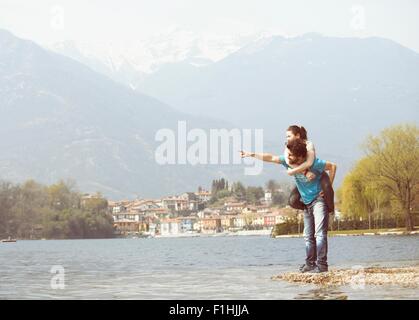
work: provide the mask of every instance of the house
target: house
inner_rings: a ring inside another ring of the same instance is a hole
[[[187,200],[187,210],[196,211],[198,210],[199,200],[198,196],[195,193],[191,192],[185,192],[179,197],[186,200]]]
[[[172,235],[176,235],[180,233],[180,229],[181,229],[179,221],[176,219],[171,218],[173,219],[168,218],[170,219],[162,219],[160,222],[160,234],[163,236]]]
[[[264,218],[263,214],[257,214],[253,217],[252,221],[252,225],[255,226],[260,226],[260,227],[264,226]]]
[[[266,205],[260,205],[256,206],[256,212],[259,213],[269,213],[271,209],[269,205],[265,204]]]
[[[148,209],[145,211],[144,212],[144,216],[148,216],[153,217],[160,219],[169,218],[171,213],[168,209],[159,207],[158,208],[154,208]]]
[[[171,211],[181,211],[188,210],[189,208],[189,203],[187,198],[183,197],[171,196],[173,197],[167,197],[162,199],[162,201],[163,207]]]
[[[185,232],[189,232],[194,230],[194,225],[197,220],[197,218],[192,216],[187,216],[189,217],[179,217],[178,220],[180,223],[180,232],[184,233]]]
[[[123,220],[130,221],[134,221],[138,222],[142,220],[142,216],[140,213],[123,211],[123,212],[116,213],[112,213],[112,215],[114,222],[122,221]]]
[[[199,218],[203,218],[213,216],[219,215],[220,211],[219,209],[213,208],[206,208],[203,210],[198,212],[197,215]]]
[[[207,217],[209,218],[205,218],[201,219],[202,225],[202,229],[200,230],[204,233],[210,233],[221,232],[221,218],[219,217]]]
[[[143,213],[144,214],[149,210],[158,209],[162,207],[160,206],[159,206],[155,200],[151,200],[143,199],[141,200],[135,200],[130,203],[127,207],[127,210],[129,210]]]
[[[272,194],[270,190],[265,190],[264,197],[264,202],[267,204],[271,204],[272,202]]]
[[[273,227],[276,223],[276,214],[270,213],[268,213],[264,215],[264,226],[267,227]]]
[[[228,216],[229,215],[225,216],[221,216],[221,226],[223,230],[229,230],[229,229],[234,227],[234,218],[232,216]]]
[[[151,225],[155,225],[157,223],[155,223],[157,219],[155,217],[149,216],[144,216],[143,215],[142,220],[140,223],[139,229],[140,231],[150,233]]]
[[[156,223],[150,223],[149,225],[148,234],[152,236],[154,236],[159,233],[158,226]]]
[[[162,199],[162,203],[163,207],[171,211],[197,211],[199,207],[199,199],[197,195],[195,193],[191,192],[186,192],[178,196],[167,197]]]
[[[269,227],[278,224],[286,222],[287,218],[296,215],[291,210],[291,212],[280,209],[276,209],[269,213],[264,215],[264,225]]]
[[[244,202],[225,202],[224,204],[224,208],[226,212],[230,213],[237,212],[242,212],[242,210],[246,207],[246,203]]]
[[[203,225],[202,220],[199,219],[197,220],[193,223],[193,231],[201,232],[202,228],[203,230]]]
[[[257,207],[253,205],[249,205],[245,207],[241,212],[241,213],[246,214],[256,213],[257,211]]]
[[[239,228],[241,229],[245,227],[246,225],[246,220],[244,216],[245,215],[238,215],[233,217],[233,224],[234,228]]]
[[[139,232],[140,230],[140,222],[132,220],[125,219],[121,219],[117,221],[114,221],[114,224],[113,222],[114,227],[118,233],[122,234],[126,234],[130,233]]]
[[[212,195],[211,192],[205,190],[201,190],[195,193],[198,198],[198,200],[200,203],[204,203],[209,201],[210,200]]]
[[[108,204],[108,209],[109,209],[111,213],[118,213],[126,211],[128,206],[130,202],[129,200],[123,200],[121,201],[109,201]]]

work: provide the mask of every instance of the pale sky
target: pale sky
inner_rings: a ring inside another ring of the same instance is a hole
[[[174,26],[199,34],[213,33],[231,35],[264,31],[289,36],[293,36],[309,32],[317,32],[327,36],[351,36],[355,37],[376,36],[388,38],[419,52],[419,0],[373,0],[369,1],[335,0],[285,0],[141,0],[0,0],[0,28],[6,29],[21,37],[33,40],[41,44],[47,44],[58,41],[69,40],[88,42],[95,41],[127,42],[146,37]]]

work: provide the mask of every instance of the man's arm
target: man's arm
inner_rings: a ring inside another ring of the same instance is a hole
[[[281,164],[281,160],[280,160],[279,156],[276,156],[269,153],[257,153],[241,151],[240,150],[242,159],[243,158],[246,157],[253,157],[260,160],[267,162],[278,163],[276,164]]]
[[[332,186],[335,178],[337,168],[336,164],[332,163],[333,162],[326,161],[325,170],[325,171],[329,171],[329,176]]]

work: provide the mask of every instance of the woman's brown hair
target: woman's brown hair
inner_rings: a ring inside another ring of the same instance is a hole
[[[307,140],[307,133],[306,129],[302,126],[292,125],[287,129],[287,131],[291,131],[294,135],[297,135],[298,134],[302,140]]]

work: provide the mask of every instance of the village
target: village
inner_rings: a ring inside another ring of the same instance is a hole
[[[145,199],[112,201],[108,201],[108,207],[113,218],[114,226],[117,236],[126,237],[181,237],[207,235],[242,235],[261,234],[269,235],[276,224],[284,223],[288,218],[299,216],[297,211],[289,207],[281,208],[272,205],[272,194],[267,189],[257,205],[249,204],[245,201],[239,201],[234,197],[225,197],[221,205],[208,205],[211,198],[211,192],[201,189],[196,192],[186,192],[180,195],[165,197],[161,199]]]

